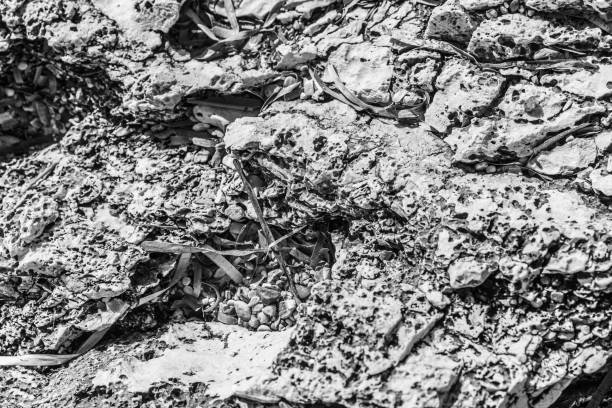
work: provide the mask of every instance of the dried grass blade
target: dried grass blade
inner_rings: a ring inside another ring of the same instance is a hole
[[[247,256],[256,253],[266,252],[264,250],[258,249],[240,250],[236,249],[230,250],[215,250],[214,248],[207,246],[201,247],[197,247],[181,244],[168,243],[159,241],[145,241],[141,243],[141,247],[148,252],[155,252],[179,254],[184,253],[192,253],[215,254],[223,256]]]
[[[245,174],[241,163],[238,158],[234,157],[233,161],[236,171],[237,171],[252,204],[258,219],[267,244],[274,242],[274,238],[271,230],[266,221],[254,191]],[[288,281],[290,289],[295,298],[296,302],[300,301],[295,285],[292,274],[290,272],[281,253],[273,250],[273,253],[280,267]]]
[[[241,30],[240,29],[235,9],[233,2],[233,0],[224,0],[224,6],[228,16],[228,18],[230,25],[235,32],[239,32]]]
[[[276,247],[280,242],[282,242],[296,234],[304,230],[307,226],[305,225],[301,227],[300,227],[281,237],[277,239],[268,245],[268,248],[272,249]]]
[[[261,109],[261,111],[263,111],[267,109],[271,104],[287,95],[288,95],[301,85],[298,81],[295,83],[290,85],[286,87],[281,89],[280,91],[275,94],[271,95],[264,103]]]
[[[207,257],[220,268],[224,271],[224,273],[230,277],[236,284],[242,283],[243,277],[241,273],[237,270],[235,266],[231,263],[224,257],[215,251],[213,252],[202,252]]]
[[[221,41],[213,32],[209,27],[207,27],[195,11],[188,7],[185,10],[185,15],[192,20],[193,23],[207,36],[212,40],[217,41]]]
[[[186,272],[190,262],[191,254],[189,253],[181,253],[174,273],[168,287],[158,291],[146,296],[140,298],[137,303],[132,307],[135,308],[151,302],[157,299],[162,295],[173,287],[183,277]]]
[[[28,355],[14,356],[0,356],[0,366],[54,366],[66,363],[79,356],[79,354],[68,354],[64,355],[50,354],[26,354]]]

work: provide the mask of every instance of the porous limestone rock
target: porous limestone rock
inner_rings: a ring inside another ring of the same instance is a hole
[[[461,162],[469,163],[481,160],[513,160],[530,157],[534,148],[550,137],[551,134],[567,129],[583,118],[606,111],[602,105],[590,104],[579,105],[575,102],[570,108],[551,120],[540,123],[521,123],[507,118],[491,117],[475,120],[470,126],[463,128],[455,128],[445,140],[455,151],[454,160]]]
[[[180,8],[184,0],[150,0],[145,2],[138,0],[93,0],[92,3],[111,19],[115,21],[122,31],[127,40],[143,43],[149,48],[153,49],[161,45],[162,41],[161,37],[158,32],[167,33],[174,24],[178,21]]]
[[[602,169],[597,169],[592,171],[589,176],[593,190],[605,196],[612,197],[612,174],[607,173]]]
[[[579,96],[600,99],[612,95],[612,64],[598,64],[596,70],[581,69],[570,73],[551,73],[542,76],[541,83],[544,85],[556,86],[562,90]]]
[[[549,151],[542,152],[528,163],[528,167],[531,168],[539,173],[551,176],[565,176],[573,174],[587,167],[594,162],[597,156],[597,150],[595,142],[592,138],[579,138],[570,141]]]
[[[358,44],[343,44],[330,54],[328,64],[333,65],[336,69],[339,77],[349,90],[353,91],[357,96],[369,103],[388,103],[390,99],[389,89],[393,75],[393,65],[390,64],[391,52],[389,48],[375,45],[365,42]],[[328,68],[324,73],[322,79],[327,82],[332,82],[333,75]]]
[[[474,117],[478,117],[490,107],[501,91],[505,81],[503,77],[494,73],[481,70],[466,60],[458,59],[452,59],[445,64],[436,81],[437,91],[425,114],[425,122],[440,132],[447,132],[453,124],[464,124]]]
[[[505,0],[460,0],[459,3],[466,9],[472,11],[486,10],[487,9],[497,7],[503,5]]]
[[[510,86],[497,108],[503,112],[505,117],[515,120],[523,120],[531,122],[538,122],[544,120],[551,120],[562,111],[568,99],[568,97],[553,87],[546,87],[538,86],[526,81]]]
[[[572,28],[562,25],[558,25],[548,20],[538,17],[529,17],[519,13],[503,15],[489,20],[483,21],[473,33],[467,50],[480,59],[490,61],[497,61],[522,57],[532,57],[536,51],[544,47],[553,45],[571,47],[575,46],[585,49],[597,50],[602,39],[602,33],[599,28],[583,27]]]
[[[472,33],[475,29],[477,24],[470,15],[460,4],[459,0],[447,0],[444,4],[433,9],[432,13],[429,19],[427,27],[425,31],[425,37],[457,42],[468,44]]]
[[[457,259],[449,266],[448,271],[451,287],[457,289],[463,288],[476,287],[483,283],[489,276],[492,272],[491,268],[485,263],[472,258]]]

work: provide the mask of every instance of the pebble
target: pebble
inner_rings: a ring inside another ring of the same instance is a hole
[[[251,317],[248,323],[249,327],[253,329],[256,329],[260,324],[259,320],[255,316],[251,316]]]
[[[258,295],[261,299],[262,303],[266,304],[270,304],[275,302],[276,301],[280,298],[280,294],[279,291],[271,288],[269,288],[261,287],[257,289],[257,293]]]
[[[263,311],[257,314],[257,318],[261,324],[269,324],[270,322],[270,317],[264,313],[263,314]]]
[[[272,318],[276,315],[277,311],[277,309],[275,305],[267,305],[269,306],[265,306],[262,310],[263,313],[269,317]]]
[[[307,299],[310,295],[310,289],[307,287],[302,285],[296,284],[296,290],[298,297],[302,300],[303,300]]]
[[[254,295],[252,296],[251,296],[249,301],[248,304],[249,307],[253,307],[259,303],[261,303],[261,299],[259,296],[255,295]]]
[[[219,309],[217,316],[217,320],[222,323],[229,325],[234,325],[238,324],[238,319],[235,317],[227,314],[220,310]]]
[[[271,331],[271,330],[270,326],[266,325],[260,325],[257,329],[257,331],[263,332],[266,331]]]
[[[234,301],[234,308],[238,317],[245,321],[249,321],[251,318],[251,309],[246,302],[238,300]]]
[[[224,213],[227,217],[234,221],[239,221],[243,220],[245,216],[245,212],[243,208],[240,206],[236,204],[231,204],[225,209]]]

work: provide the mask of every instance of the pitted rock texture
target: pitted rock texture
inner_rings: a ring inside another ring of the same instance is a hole
[[[14,128],[49,129],[44,118],[67,107],[57,118],[59,143],[0,163],[0,350],[3,355],[74,352],[88,334],[101,330],[119,306],[167,288],[185,256],[145,251],[144,240],[235,250],[223,268],[199,255],[189,256],[185,275],[151,304],[132,310],[117,323],[96,349],[57,369],[1,368],[0,389],[9,406],[243,406],[252,402],[296,406],[399,407],[583,408],[609,366],[611,339],[612,244],[609,205],[612,194],[611,10],[607,1],[476,0],[359,2],[324,0],[293,1],[97,0],[10,0],[0,3],[0,68],[0,147],[21,141]],[[235,160],[239,160],[262,209],[261,216],[248,196]],[[270,225],[276,244],[270,251],[260,229],[260,216]],[[293,294],[276,258],[284,255],[296,284]],[[193,293],[210,283],[219,293]]]

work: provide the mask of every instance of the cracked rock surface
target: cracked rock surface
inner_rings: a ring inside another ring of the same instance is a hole
[[[604,377],[610,368],[612,265],[612,6],[606,1],[477,0],[357,2],[326,0],[230,0],[222,2],[198,0],[8,0],[0,4],[0,393],[6,407],[195,407],[314,406],[443,408],[592,408],[612,403]]]

